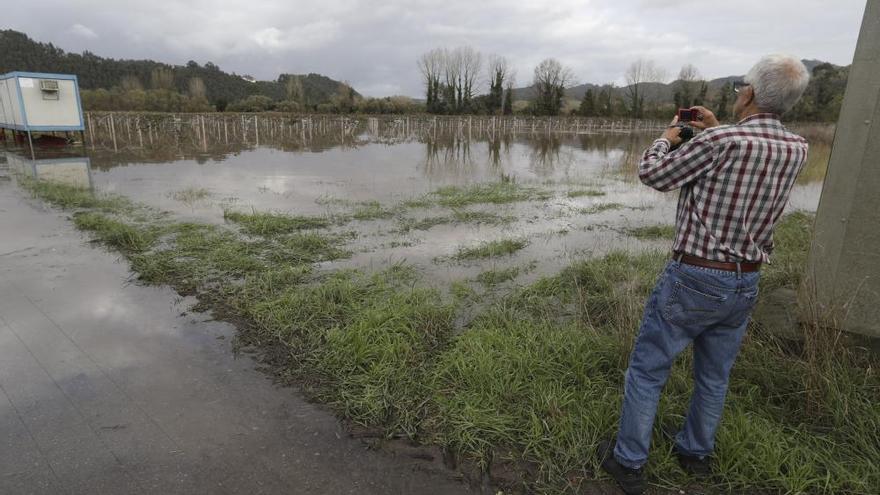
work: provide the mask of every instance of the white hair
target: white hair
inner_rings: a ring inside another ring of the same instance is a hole
[[[782,114],[794,107],[806,89],[810,78],[810,74],[802,62],[794,56],[780,54],[771,54],[760,59],[751,69],[745,77],[745,82],[750,84],[754,91],[755,102],[762,111]]]

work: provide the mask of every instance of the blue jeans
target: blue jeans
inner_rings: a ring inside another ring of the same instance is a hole
[[[677,449],[686,454],[703,457],[713,453],[715,433],[721,417],[728,385],[728,379],[758,294],[759,272],[741,273],[697,267],[672,260],[667,264],[646,305],[641,326],[626,373],[623,405],[614,456],[619,463],[630,468],[639,468],[647,462],[654,420],[660,395],[676,356],[693,342],[694,391],[683,429],[675,437]]]

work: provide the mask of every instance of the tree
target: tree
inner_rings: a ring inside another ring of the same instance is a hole
[[[460,78],[460,84],[458,112],[468,112],[472,110],[471,102],[477,89],[476,87],[478,78],[482,68],[482,54],[469,46],[456,48],[461,65]]]
[[[614,109],[612,93],[614,88],[613,85],[604,85],[599,93],[597,104],[597,112],[599,116],[610,117],[614,115]]]
[[[581,116],[590,117],[596,115],[596,101],[595,96],[592,89],[587,89],[585,92],[579,108],[577,113]]]
[[[194,77],[189,79],[188,84],[188,93],[191,98],[197,98],[206,99],[207,90],[205,85],[202,79],[198,77]]]
[[[728,110],[728,106],[729,96],[732,91],[732,86],[730,82],[726,82],[723,86],[720,91],[719,98],[715,109],[716,117],[720,120],[725,119],[729,114]]]
[[[488,72],[489,70],[489,81],[490,85],[487,105],[489,113],[495,114],[503,111],[504,103],[504,84],[508,76],[509,69],[507,60],[503,57],[492,55],[489,59]]]
[[[299,76],[292,75],[288,75],[284,83],[286,98],[287,101],[295,102],[300,105],[305,105],[305,97],[302,82]]]
[[[130,74],[123,77],[120,82],[120,87],[125,91],[134,91],[143,90],[143,86],[139,78],[135,75]]]
[[[639,58],[628,67],[625,73],[625,77],[627,84],[625,91],[627,111],[632,118],[639,118],[643,117],[646,92],[646,83],[655,82],[662,82],[665,76],[664,72],[652,61]]]
[[[513,99],[512,95],[513,91],[513,82],[511,77],[507,84],[503,105],[502,112],[503,115],[509,115],[513,114]]]
[[[161,89],[170,90],[174,89],[174,74],[169,68],[161,67],[157,67],[151,71],[150,77],[152,89]]]
[[[573,72],[555,59],[549,58],[542,61],[534,70],[533,86],[536,96],[533,106],[534,113],[538,115],[557,115],[561,109],[565,87],[571,84],[573,80]]]
[[[441,88],[440,77],[444,61],[444,49],[435,48],[421,56],[418,62],[418,66],[424,80],[426,91],[426,108],[429,113],[440,113],[442,109],[440,92]]]
[[[676,106],[680,108],[689,108],[695,104],[694,99],[697,94],[701,77],[698,70],[691,64],[686,64],[680,69],[675,86]]]
[[[701,81],[699,91],[697,95],[693,101],[693,105],[698,105],[702,106],[706,100],[708,89],[708,85],[705,81]]]

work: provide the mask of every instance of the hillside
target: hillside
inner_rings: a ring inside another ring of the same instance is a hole
[[[82,53],[68,53],[50,43],[43,43],[33,40],[23,33],[12,30],[0,30],[0,74],[13,71],[51,72],[77,74],[82,89],[108,89],[133,84],[147,88],[151,87],[154,71],[158,69],[170,71],[173,76],[172,88],[181,93],[187,93],[192,78],[199,78],[205,84],[205,95],[211,104],[220,106],[256,95],[266,96],[274,100],[282,100],[286,98],[285,80],[293,75],[283,74],[275,81],[249,81],[237,74],[224,72],[215,64],[208,62],[203,65],[191,61],[184,65],[171,65],[151,60],[137,60],[104,58],[87,51]],[[341,89],[343,83],[319,74],[298,75],[302,85],[305,105],[316,105],[327,101]]]
[[[650,102],[665,102],[672,101],[677,81],[667,83],[646,83],[642,86],[647,90],[644,92],[646,100]],[[591,88],[595,94],[602,89],[601,85],[590,83],[586,83],[567,88],[565,94],[567,98],[579,100],[583,98],[585,92]],[[745,76],[727,76],[707,81],[710,94],[714,94],[727,83],[736,80],[740,80]],[[534,89],[530,86],[513,88],[513,99],[518,100],[524,100],[531,101],[534,97]],[[802,61],[812,74],[814,68],[825,63],[818,60],[806,59]],[[623,98],[627,90],[627,86],[614,88],[614,97]]]

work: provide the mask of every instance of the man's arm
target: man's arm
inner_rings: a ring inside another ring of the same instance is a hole
[[[670,154],[669,150],[671,146],[670,140],[666,137],[655,140],[645,152],[639,164],[639,178],[644,184],[661,191],[668,191],[677,189],[693,181],[707,171],[713,164],[715,160],[714,148],[702,133]]]

